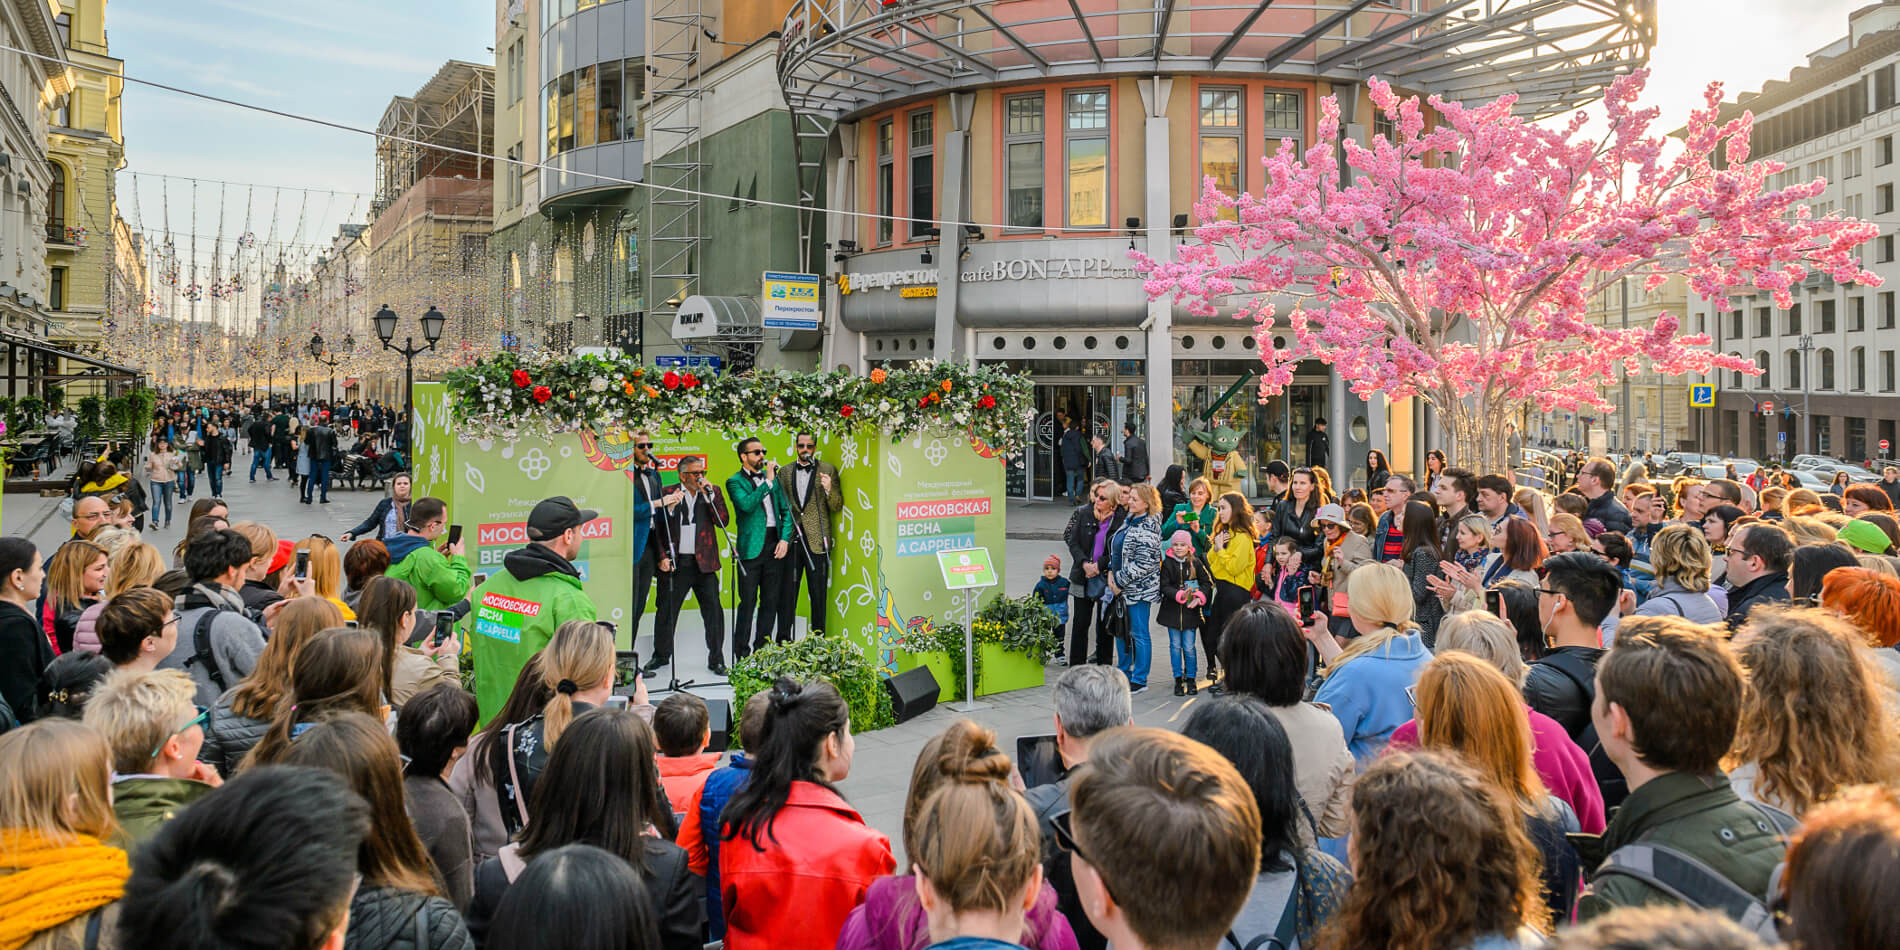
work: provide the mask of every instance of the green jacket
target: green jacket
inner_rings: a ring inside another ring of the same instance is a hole
[[[1632,792],[1616,811],[1602,837],[1577,839],[1584,868],[1596,868],[1614,849],[1637,841],[1670,847],[1697,859],[1756,897],[1765,898],[1772,872],[1785,855],[1785,842],[1762,814],[1734,794],[1724,773],[1701,776],[1678,772],[1661,775]],[[1623,906],[1677,903],[1670,896],[1622,873],[1594,873],[1578,906],[1579,919],[1588,920]]]
[[[113,809],[120,828],[111,843],[128,851],[152,837],[168,821],[185,808],[212,790],[212,786],[195,780],[152,777],[137,777],[118,780],[112,787]]]
[[[1216,517],[1215,505],[1211,502],[1202,508],[1197,518],[1188,504],[1177,504],[1167,518],[1160,525],[1161,535],[1164,547],[1169,544],[1175,531],[1184,529],[1191,532],[1196,552],[1204,557],[1209,553]]]
[[[789,540],[791,533],[787,528],[792,511],[790,500],[776,478],[769,478],[757,485],[742,471],[729,477],[726,483],[726,491],[733,504],[738,531],[737,545],[740,559],[749,560],[759,557],[764,551],[764,539],[766,530],[764,500],[768,495],[772,500],[781,530],[781,539]]]
[[[472,571],[464,555],[445,556],[425,539],[411,534],[401,534],[384,540],[392,559],[385,575],[407,582],[417,593],[417,609],[431,612],[444,609],[463,600],[468,594]]]
[[[532,656],[545,647],[560,624],[570,620],[596,620],[596,608],[584,592],[579,572],[572,564],[539,543],[506,554],[502,571],[495,572],[470,597],[475,615],[469,641],[476,682],[475,690],[481,720],[484,724],[504,706],[520,671]]]

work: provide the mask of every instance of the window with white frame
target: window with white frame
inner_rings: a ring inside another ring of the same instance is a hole
[[[1073,90],[1065,93],[1065,152],[1066,222],[1070,228],[1107,228],[1109,223],[1109,198],[1108,159],[1110,128],[1109,92],[1105,89],[1095,90]]]
[[[907,214],[911,219],[908,230],[911,241],[920,240],[936,234],[934,195],[934,113],[930,108],[909,113],[907,118],[908,134],[908,177],[909,199]]]
[[[1040,229],[1044,227],[1045,175],[1044,155],[1045,141],[1045,98],[1042,92],[1030,95],[1016,96],[1005,99],[1005,146],[1007,226],[1013,229]]]
[[[876,196],[876,243],[880,245],[891,244],[894,234],[893,223],[894,205],[894,124],[892,119],[885,119],[878,124],[876,131],[877,165]]]
[[[1243,186],[1241,181],[1243,128],[1242,118],[1244,94],[1240,88],[1202,88],[1200,92],[1198,115],[1200,159],[1200,178],[1214,180],[1217,189],[1230,197],[1237,196]]]
[[[1297,152],[1303,151],[1304,111],[1302,93],[1269,89],[1264,91],[1264,110],[1263,131],[1268,156],[1278,151],[1283,141],[1291,143],[1291,147]]]

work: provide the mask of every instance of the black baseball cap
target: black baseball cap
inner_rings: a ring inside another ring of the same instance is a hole
[[[536,504],[527,520],[527,533],[530,540],[541,541],[553,539],[568,530],[585,524],[599,517],[597,510],[579,509],[568,496],[553,496]]]

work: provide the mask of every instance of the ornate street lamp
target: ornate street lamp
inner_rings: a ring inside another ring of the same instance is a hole
[[[329,378],[330,405],[333,411],[336,404],[334,370],[340,361],[334,354],[328,359],[323,358],[324,348],[324,342],[320,334],[314,334],[308,345],[308,352],[314,360],[330,369]]]
[[[384,348],[398,352],[405,358],[405,415],[411,417],[413,413],[413,360],[415,356],[434,349],[441,336],[446,318],[439,310],[432,306],[419,318],[426,344],[419,347],[414,344],[413,337],[405,337],[405,344],[399,347],[392,344],[398,319],[396,313],[385,303],[373,317],[377,334]]]

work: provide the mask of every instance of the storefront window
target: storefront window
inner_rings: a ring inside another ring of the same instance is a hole
[[[559,151],[566,151],[575,147],[575,75],[571,73],[561,76],[559,82]]]
[[[576,96],[577,116],[576,121],[577,145],[582,147],[596,144],[599,140],[597,136],[598,97],[597,66],[587,66],[578,71],[576,81]]]
[[[908,230],[910,238],[913,242],[936,234],[934,196],[934,113],[928,109],[909,114],[908,120],[909,130],[909,200],[908,215],[912,218]]]
[[[598,108],[597,117],[598,141],[605,143],[618,140],[621,136],[621,106],[622,102],[621,77],[622,63],[616,61],[599,65]]]
[[[1008,224],[1009,228],[1038,229],[1043,228],[1044,180],[1044,97],[1040,94],[1010,98],[1006,104],[1007,189]]]
[[[558,80],[547,84],[544,97],[545,135],[546,142],[545,157],[551,158],[558,154]]]
[[[1067,226],[1075,228],[1106,228],[1108,224],[1108,190],[1107,159],[1109,139],[1109,95],[1106,90],[1071,91],[1065,95],[1065,135],[1067,190]]]
[[[1267,154],[1271,155],[1278,151],[1283,141],[1289,141],[1296,152],[1302,149],[1304,112],[1302,94],[1297,92],[1283,92],[1268,90],[1265,94],[1265,110],[1263,127],[1265,131]]]
[[[876,204],[877,220],[877,244],[886,245],[892,242],[894,233],[892,216],[894,212],[894,125],[892,120],[886,119],[877,125],[877,155],[878,159]]]
[[[1242,91],[1238,89],[1203,89],[1200,94],[1199,122],[1200,136],[1200,171],[1203,179],[1213,179],[1218,189],[1232,198],[1241,191]]]
[[[1177,445],[1171,461],[1186,466],[1190,478],[1202,474],[1206,463],[1188,448],[1192,431],[1225,425],[1240,434],[1236,449],[1246,466],[1242,479],[1243,490],[1249,498],[1258,498],[1266,491],[1258,469],[1268,461],[1280,459],[1293,463],[1305,463],[1304,444],[1314,421],[1328,414],[1329,370],[1315,361],[1298,368],[1295,381],[1283,394],[1260,400],[1253,382],[1243,386],[1224,402],[1219,402],[1239,380],[1262,369],[1256,359],[1176,360],[1175,364],[1175,392]],[[1351,472],[1329,472],[1336,487],[1348,485]]]

